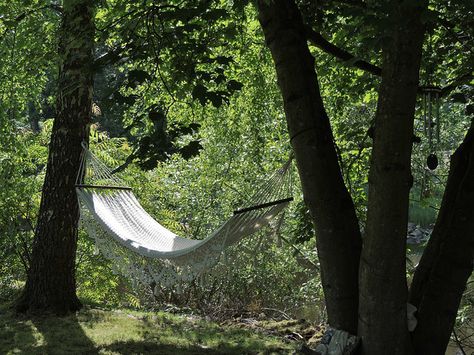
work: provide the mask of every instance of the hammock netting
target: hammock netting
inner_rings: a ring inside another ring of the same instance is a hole
[[[291,201],[291,174],[288,173],[290,161],[270,176],[260,185],[255,187],[255,192],[243,208],[238,210],[210,235],[201,240],[190,239],[178,236],[153,219],[142,207],[130,188],[124,186],[124,182],[112,173],[111,169],[104,164],[84,146],[83,156],[76,186],[81,214],[81,224],[90,236],[94,238],[98,249],[106,258],[111,260],[115,272],[148,285],[153,284],[170,287],[182,282],[190,282],[217,264],[222,253],[226,248],[235,244],[245,237],[251,235],[270,223]]]

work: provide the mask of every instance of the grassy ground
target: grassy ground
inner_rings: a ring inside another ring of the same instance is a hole
[[[4,304],[0,309],[0,354],[171,354],[175,355],[202,354],[292,354],[296,346],[295,342],[285,342],[283,338],[252,329],[235,326],[231,324],[219,325],[196,317],[172,315],[168,313],[136,312],[128,310],[107,311],[96,309],[85,309],[74,315],[61,318],[53,317],[27,317],[14,315]]]

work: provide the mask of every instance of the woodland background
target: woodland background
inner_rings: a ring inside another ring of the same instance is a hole
[[[94,59],[88,66],[93,74],[92,117],[90,132],[90,149],[110,166],[119,167],[121,177],[132,187],[145,209],[176,233],[200,239],[219,224],[267,173],[289,158],[291,148],[283,102],[272,57],[266,45],[256,7],[244,1],[175,1],[157,2],[110,0],[94,3]],[[0,1],[0,299],[6,302],[19,296],[30,268],[32,245],[48,158],[48,147],[57,110],[60,53],[58,48],[64,8],[56,1]],[[180,291],[163,288],[156,298],[148,287],[134,284],[114,273],[109,261],[94,253],[94,243],[80,228],[76,261],[77,294],[83,303],[108,308],[148,309],[165,306],[186,307],[220,319],[247,312],[254,314],[279,312],[324,323],[327,317],[313,222],[302,192],[297,172],[294,168],[294,201],[280,223],[249,239],[227,253],[225,260],[202,282],[183,285]],[[365,231],[368,200],[369,173],[384,43],[390,35],[392,17],[383,15],[387,4],[368,1],[298,2],[303,20],[313,26],[308,37],[310,54],[314,57],[320,93],[330,122],[342,177],[353,202],[361,231]],[[410,281],[439,211],[448,175],[450,157],[466,136],[474,115],[473,68],[474,64],[473,5],[467,1],[432,1],[420,17],[426,27],[419,71],[420,84],[441,87],[439,140],[428,141],[422,93],[417,98],[414,116],[414,140],[411,163],[413,182],[409,195],[409,220],[413,244],[407,244],[406,275]],[[471,345],[472,288],[469,280],[456,317],[456,328],[465,347]],[[426,167],[427,156],[435,152],[440,164],[434,171]],[[81,32],[81,22],[67,24]]]

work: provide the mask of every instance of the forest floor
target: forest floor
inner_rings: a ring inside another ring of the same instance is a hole
[[[129,310],[105,310],[86,307],[77,314],[59,318],[51,316],[31,317],[15,315],[5,303],[0,306],[0,354],[155,354],[187,355],[192,354],[292,354],[302,343],[320,333],[322,329],[303,320],[274,321],[270,320],[242,319],[227,320],[219,324],[194,315],[179,315],[162,312],[141,312]]]

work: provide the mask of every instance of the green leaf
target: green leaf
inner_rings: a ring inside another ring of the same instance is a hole
[[[131,70],[128,74],[128,86],[134,88],[141,84],[145,81],[150,79],[150,75],[145,71],[141,70]]]
[[[229,15],[226,9],[213,9],[212,10],[205,12],[207,13],[202,14],[202,18],[206,20],[210,20],[214,21],[219,19],[227,17]]]
[[[207,94],[208,92],[207,89],[203,85],[199,84],[195,86],[192,92],[193,101],[197,99],[201,104],[203,106],[206,104],[208,96],[207,98]]]
[[[188,144],[180,149],[179,151],[183,158],[187,160],[199,154],[199,151],[203,148],[199,140],[195,140],[193,141],[192,141]]]
[[[242,83],[232,79],[227,82],[227,88],[230,92],[237,91],[241,90],[243,86],[243,84]]]

